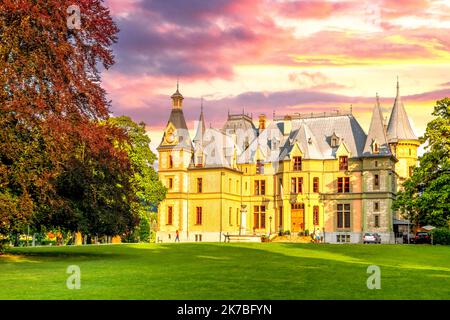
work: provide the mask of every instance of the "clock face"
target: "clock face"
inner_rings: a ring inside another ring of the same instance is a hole
[[[169,129],[166,133],[166,141],[169,143],[173,143],[175,140],[175,135],[173,130],[171,129]]]

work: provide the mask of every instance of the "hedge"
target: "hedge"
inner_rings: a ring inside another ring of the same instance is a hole
[[[433,242],[433,244],[450,245],[450,229],[444,228],[436,228],[431,231]]]

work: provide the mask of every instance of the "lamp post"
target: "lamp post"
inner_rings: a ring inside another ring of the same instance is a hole
[[[293,226],[292,230],[293,229],[292,231],[291,229],[290,235],[290,239],[292,239],[292,233],[294,232],[296,223],[294,221]]]
[[[272,216],[269,216],[269,237],[271,234],[272,220]]]

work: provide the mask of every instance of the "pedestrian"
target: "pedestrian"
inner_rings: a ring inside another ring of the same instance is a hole
[[[318,229],[317,228],[316,235],[316,243],[320,243],[321,238],[320,234],[320,230]]]
[[[179,235],[179,230],[176,230],[176,235],[175,242],[180,242]]]

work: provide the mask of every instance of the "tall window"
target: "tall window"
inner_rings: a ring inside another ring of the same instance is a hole
[[[296,171],[301,171],[302,169],[302,158],[298,156],[297,156],[293,158],[294,162],[293,170]]]
[[[379,189],[380,183],[379,179],[379,175],[377,174],[375,174],[374,177],[374,189]]]
[[[172,225],[173,223],[173,208],[172,206],[168,206],[167,215],[167,223],[168,225]]]
[[[197,193],[202,193],[202,178],[197,178]]]
[[[264,165],[262,161],[263,160],[257,160],[256,167],[256,174],[264,174]]]
[[[409,169],[409,176],[411,177],[413,174],[414,167],[412,166],[410,166]]]
[[[380,224],[379,223],[379,215],[375,215],[374,218],[374,225],[377,229],[378,228]]]
[[[313,209],[313,223],[315,226],[319,225],[319,206],[314,206]]]
[[[337,207],[337,228],[350,228],[350,204],[338,204]]]
[[[202,167],[203,165],[203,157],[204,156],[200,155],[198,156],[197,157],[197,164],[196,166],[198,167]]]
[[[173,168],[173,157],[174,156],[170,155],[168,157],[168,168]]]
[[[282,195],[283,191],[282,192],[283,184],[283,180],[284,179],[280,178],[279,179],[278,194]]]
[[[314,193],[318,193],[319,191],[319,179],[318,177],[314,177],[313,180],[313,191]]]
[[[255,180],[255,195],[265,195],[265,180]]]
[[[232,226],[232,209],[233,208],[229,207],[229,225]]]
[[[266,226],[266,219],[265,206],[254,206],[254,228],[257,229],[264,229]]]
[[[350,192],[350,177],[339,177],[338,180],[338,193],[346,193]]]
[[[168,178],[168,189],[172,189],[173,187],[173,178]]]
[[[339,170],[348,170],[348,156],[340,156],[339,159]]]
[[[291,178],[291,193],[296,194],[301,194],[302,192],[303,178],[301,177],[293,177],[295,178]]]
[[[374,211],[377,211],[375,212],[379,211],[379,202],[374,202]]]
[[[239,180],[236,180],[236,193],[239,193]]]
[[[202,223],[202,207],[196,207],[196,225],[201,225]]]

